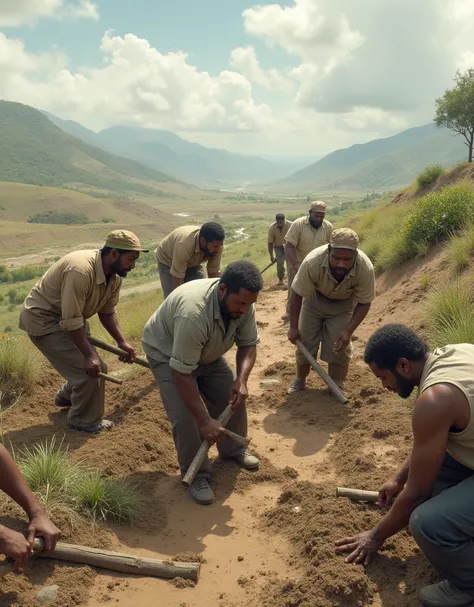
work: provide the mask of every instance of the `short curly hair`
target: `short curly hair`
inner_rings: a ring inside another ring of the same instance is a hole
[[[224,284],[227,288],[228,294],[239,293],[240,289],[245,289],[253,293],[259,293],[263,287],[263,281],[262,276],[258,268],[251,262],[240,260],[229,264],[225,269],[220,279],[219,284]]]
[[[381,369],[388,369],[393,370],[396,366],[398,361],[402,358],[412,361],[419,361],[423,360],[429,351],[429,347],[414,331],[402,324],[388,324],[378,329],[370,338],[366,346],[364,354],[364,360],[366,364],[374,364]]]
[[[223,242],[225,239],[225,232],[223,227],[219,223],[213,222],[209,222],[201,225],[199,236],[205,239],[206,243],[215,242]]]

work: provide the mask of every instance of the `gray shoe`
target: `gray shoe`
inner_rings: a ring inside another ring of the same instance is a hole
[[[474,596],[453,586],[449,581],[445,580],[442,582],[424,587],[420,592],[419,598],[422,604],[426,607],[462,607],[474,604]]]
[[[290,320],[290,316],[289,313],[285,313],[281,318],[284,322],[288,322]]]
[[[251,455],[248,451],[244,451],[243,453],[237,456],[232,458],[239,466],[245,469],[250,470],[255,470],[259,468],[260,462],[257,457]]]
[[[305,389],[305,380],[300,378],[296,378],[292,383],[288,389],[286,393],[290,394],[301,391]]]
[[[214,494],[206,477],[197,477],[193,482],[190,487],[190,491],[191,495],[196,502],[201,505],[211,505],[214,501]]]

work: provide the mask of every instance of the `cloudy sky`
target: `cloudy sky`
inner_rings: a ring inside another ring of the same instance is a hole
[[[117,124],[128,124],[172,130],[199,143],[245,153],[289,155],[318,155],[431,121],[435,98],[451,85],[456,68],[474,67],[474,0],[283,0],[279,2],[254,4],[249,0],[0,0],[0,98],[26,103],[97,130]]]

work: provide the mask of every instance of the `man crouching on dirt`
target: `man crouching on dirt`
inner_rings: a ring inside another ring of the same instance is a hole
[[[35,537],[42,537],[44,541],[44,547],[46,552],[53,551],[60,536],[60,531],[51,521],[23,478],[17,466],[4,446],[0,444],[0,489],[16,502],[25,512],[29,520],[26,536],[16,531],[0,525],[0,554],[13,559],[13,569],[22,568],[32,553],[33,544]]]
[[[403,325],[387,325],[376,331],[367,343],[364,360],[386,388],[407,399],[416,386],[419,390],[412,414],[413,444],[410,456],[393,478],[382,487],[379,494],[379,504],[391,509],[374,529],[336,542],[336,551],[350,553],[345,561],[366,565],[387,539],[402,530],[409,524],[412,535],[425,555],[444,580],[421,590],[420,599],[423,605],[430,607],[458,607],[474,604],[474,344],[449,345],[437,349],[430,355],[428,346],[412,331]],[[401,492],[392,506],[393,496]]]
[[[351,229],[341,228],[332,232],[329,245],[324,245],[310,252],[304,259],[292,284],[290,300],[290,327],[287,338],[293,343],[299,338],[315,358],[321,343],[321,359],[328,363],[328,373],[339,388],[343,389],[352,355],[352,335],[365,318],[375,297],[375,275],[372,263],[364,253],[358,250],[359,236]],[[289,394],[303,389],[311,366],[298,349],[296,355],[296,378],[288,389]]]
[[[231,458],[244,469],[257,469],[260,461],[226,436],[225,430],[216,420],[229,403],[233,403],[234,412],[227,426],[232,431],[242,436],[247,435],[247,415],[246,410],[247,382],[256,359],[256,346],[259,341],[254,305],[264,284],[259,270],[250,262],[239,261],[229,264],[220,278],[196,280],[178,287],[171,293],[145,326],[142,343],[160,390],[161,398],[172,427],[181,473],[186,473],[205,437],[210,443],[216,442],[221,458]],[[215,497],[208,483],[211,469],[207,458],[189,489],[197,504],[211,504]],[[235,344],[237,345],[236,362],[236,377],[223,356]]]
[[[117,230],[110,233],[103,249],[76,251],[65,256],[51,266],[27,296],[20,314],[20,327],[27,332],[30,339],[66,381],[56,395],[55,406],[68,408],[68,424],[72,429],[95,433],[113,427],[113,422],[103,419],[105,398],[104,380],[98,377],[99,372],[107,373],[107,366],[88,341],[88,319],[97,313],[101,323],[122,350],[128,353],[123,362],[133,362],[135,350],[126,340],[118,323],[115,311],[123,278],[133,269],[142,249],[136,234],[125,230]]]

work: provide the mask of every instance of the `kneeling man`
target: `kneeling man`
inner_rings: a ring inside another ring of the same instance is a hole
[[[232,441],[216,419],[229,403],[233,404],[234,412],[227,426],[232,431],[242,436],[247,435],[247,415],[246,410],[247,382],[256,359],[256,346],[259,341],[254,305],[264,284],[259,270],[250,262],[239,261],[230,264],[220,278],[196,280],[182,285],[170,294],[145,326],[142,343],[160,390],[162,401],[172,427],[181,472],[183,476],[192,462],[204,438],[212,443],[216,441],[221,458],[233,458],[242,468],[257,469],[260,461]],[[207,458],[190,488],[192,497],[200,504],[211,504],[214,497],[209,484],[210,466]],[[236,377],[223,356],[235,344],[237,345],[236,362]]]

